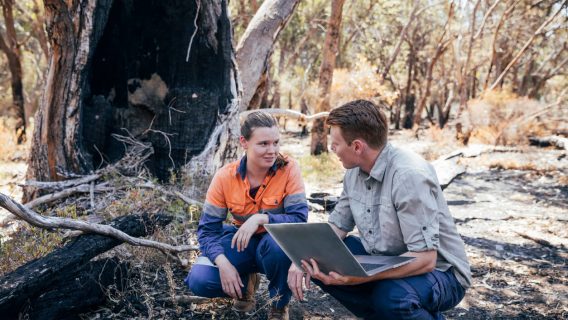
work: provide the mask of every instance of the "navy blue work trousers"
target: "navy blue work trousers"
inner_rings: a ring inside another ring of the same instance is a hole
[[[291,296],[291,292],[287,284],[287,275],[291,262],[286,255],[268,233],[258,234],[252,236],[246,249],[241,252],[237,252],[236,246],[231,250],[231,241],[238,228],[230,225],[224,225],[221,243],[224,249],[224,254],[237,270],[245,287],[241,291],[246,293],[246,287],[248,278],[248,274],[258,272],[265,274],[269,282],[269,297],[274,300],[273,305],[277,308],[282,308],[289,303]],[[198,296],[209,297],[229,297],[223,292],[218,268],[216,266],[196,263],[192,268],[184,282],[188,285],[191,291]]]
[[[465,292],[453,273],[453,267],[445,272],[435,271],[421,275],[392,280],[381,280],[359,285],[347,286],[327,286],[317,280],[313,280],[320,288],[335,298],[356,316],[368,319],[444,319],[441,312],[453,308],[463,299]],[[349,236],[344,241],[351,252],[356,255],[368,255],[365,250],[359,238],[354,236]]]

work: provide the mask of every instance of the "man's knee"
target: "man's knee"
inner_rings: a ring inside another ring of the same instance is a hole
[[[373,308],[376,315],[381,315],[387,318],[412,318],[412,316],[417,310],[422,309],[419,298],[413,290],[401,280],[383,280],[373,289]]]
[[[214,267],[203,265],[198,264],[193,266],[190,272],[184,281],[195,295],[205,297],[216,297],[219,285],[218,280],[219,276]]]

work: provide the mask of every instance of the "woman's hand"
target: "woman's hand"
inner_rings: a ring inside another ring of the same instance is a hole
[[[247,247],[252,236],[255,234],[259,227],[261,225],[268,222],[268,217],[264,214],[256,214],[252,216],[241,225],[233,237],[231,244],[231,248],[237,247],[238,252],[244,251]]]
[[[242,292],[241,287],[244,287],[243,283],[237,270],[224,255],[219,255],[215,260],[215,262],[218,267],[223,291],[228,295],[233,298],[238,299],[242,299]]]
[[[310,263],[303,260],[301,262],[303,267],[311,277],[319,280],[326,285],[355,285],[365,283],[373,280],[369,277],[361,277],[345,276],[340,274],[336,272],[331,271],[328,275],[320,271],[317,263],[314,259],[310,259]]]
[[[303,284],[305,283],[306,290],[310,288],[310,275],[306,273],[301,269],[297,267],[293,262],[288,273],[288,277],[287,281],[288,285],[291,290],[294,297],[299,301],[303,301],[304,297],[303,292]]]

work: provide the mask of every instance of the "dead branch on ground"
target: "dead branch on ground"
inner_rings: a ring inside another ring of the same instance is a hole
[[[177,253],[188,251],[198,250],[198,247],[186,245],[176,246],[146,239],[134,238],[123,232],[108,225],[96,224],[67,218],[53,217],[46,217],[38,214],[32,210],[27,208],[4,194],[0,193],[0,206],[4,208],[21,219],[37,227],[48,229],[56,228],[63,229],[79,230],[85,232],[98,234],[114,238],[135,246],[141,246],[153,248],[163,251],[169,251]]]

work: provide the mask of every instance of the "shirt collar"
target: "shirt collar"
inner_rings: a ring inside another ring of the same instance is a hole
[[[392,147],[390,143],[387,143],[383,149],[380,153],[375,162],[372,169],[371,168],[370,176],[377,180],[377,181],[382,182],[385,174],[388,160],[390,151]]]
[[[239,165],[237,169],[236,174],[240,175],[240,176],[243,181],[246,177],[247,168],[246,163],[247,165],[247,159],[246,155],[241,158]],[[273,174],[276,172],[277,168],[277,163],[275,162],[268,172],[269,174]]]

